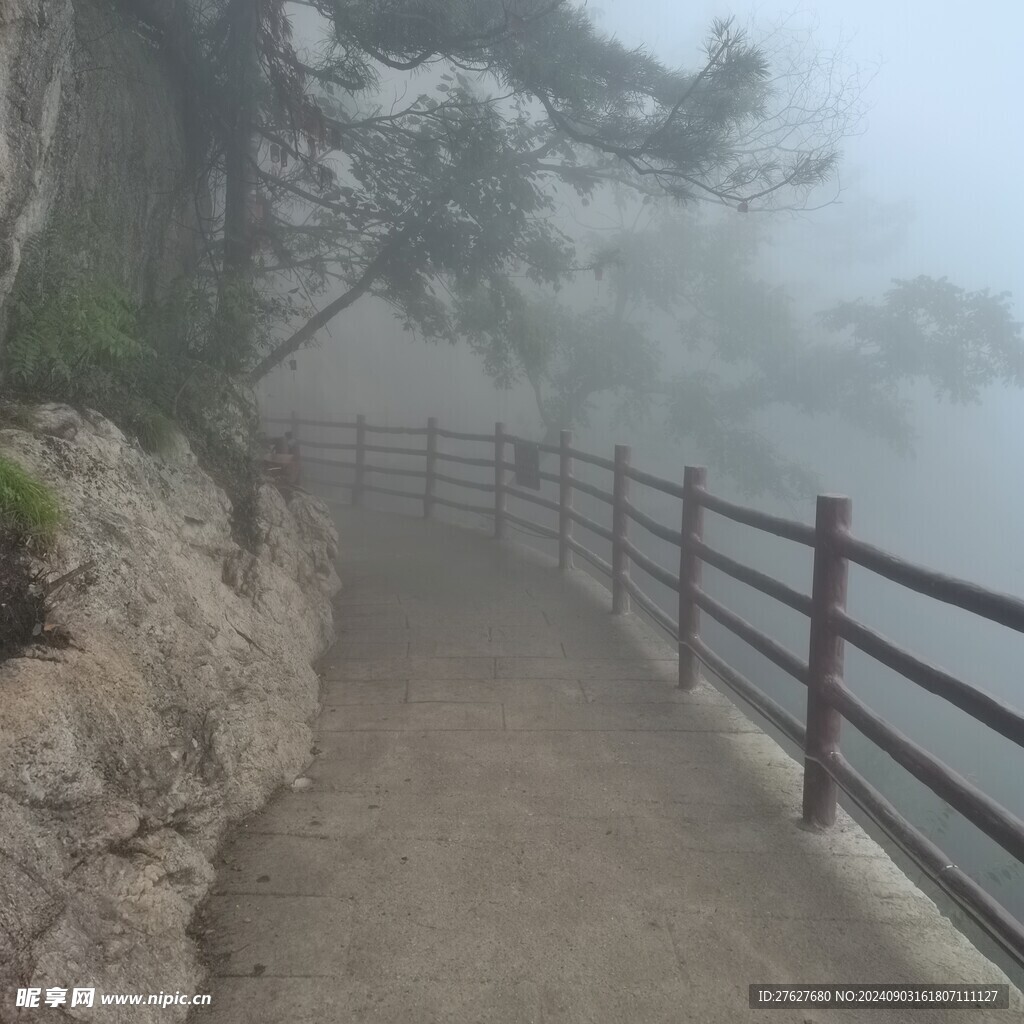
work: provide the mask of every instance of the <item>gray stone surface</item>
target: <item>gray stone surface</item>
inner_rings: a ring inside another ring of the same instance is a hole
[[[60,269],[86,243],[102,254],[105,276],[125,286],[138,300],[163,293],[169,283],[192,268],[197,258],[195,180],[204,147],[198,124],[190,118],[178,67],[155,49],[140,30],[139,20],[153,21],[152,13],[172,21],[191,0],[154,0],[136,4],[109,3],[104,0],[4,0],[0,5],[0,343],[13,301],[8,301],[20,269],[34,277],[55,274],[54,259],[60,256]],[[47,224],[61,227],[57,239],[68,251],[53,253],[53,240],[40,236]]]
[[[342,534],[347,538],[340,626],[346,639],[324,663],[323,709],[308,791],[284,791],[228,846],[206,922],[214,1007],[196,1017],[221,1024],[391,1022],[759,1022],[813,1024],[828,1021],[1008,1021],[1014,1012],[751,1011],[746,986],[754,982],[936,982],[1004,980],[846,815],[826,834],[799,828],[800,768],[710,686],[685,695],[674,688],[674,653],[634,619],[610,617],[607,595],[579,573],[563,576],[536,555],[438,524],[342,510]],[[416,653],[435,631],[438,654]]]
[[[0,662],[0,1023],[15,1019],[15,988],[93,985],[102,993],[196,992],[205,974],[188,924],[215,877],[211,860],[227,828],[253,812],[282,784],[290,783],[309,760],[320,682],[311,664],[333,640],[331,597],[340,584],[331,564],[339,541],[329,514],[318,500],[297,493],[288,504],[274,488],[263,487],[257,503],[261,542],[253,554],[232,540],[228,500],[180,437],[164,456],[148,456],[103,417],[58,405],[25,407],[34,426],[0,427],[0,451],[54,489],[64,514],[55,545],[34,568],[49,580],[92,562],[94,568],[52,595],[49,615],[66,629],[73,642],[67,648],[31,647]],[[182,1007],[104,1008],[83,1019],[138,1024],[184,1020]],[[62,1009],[42,1007],[17,1016],[42,1023],[71,1019]]]

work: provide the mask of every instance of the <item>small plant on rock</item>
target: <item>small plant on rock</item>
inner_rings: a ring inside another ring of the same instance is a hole
[[[0,456],[0,658],[32,642],[42,629],[46,613],[46,590],[41,581],[39,572],[32,568],[30,549],[43,550],[54,540],[61,516],[58,503],[52,492],[11,459]]]
[[[39,548],[46,548],[53,540],[60,521],[60,510],[56,498],[46,486],[37,481],[19,465],[10,459],[0,455],[0,532],[9,536],[14,540]]]

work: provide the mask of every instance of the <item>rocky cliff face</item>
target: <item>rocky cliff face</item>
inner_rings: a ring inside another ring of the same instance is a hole
[[[188,129],[186,101],[172,66],[140,33],[138,20],[123,5],[103,0],[1,0],[0,5],[0,337],[5,323],[5,303],[34,240],[49,223],[62,226],[85,217],[101,221],[105,269],[141,298],[189,267],[195,248],[195,207],[192,185],[197,146]],[[160,7],[170,9],[186,0],[155,0]]]
[[[89,563],[91,567],[53,593],[53,614],[71,638],[67,648],[41,647],[0,664],[0,1020],[11,1019],[16,987],[89,985],[106,992],[201,992],[203,971],[186,929],[213,878],[212,857],[225,828],[261,805],[274,788],[292,781],[311,757],[311,720],[318,702],[318,679],[310,664],[333,637],[330,599],[339,586],[333,563],[338,539],[326,510],[317,500],[299,493],[288,503],[269,485],[260,492],[260,547],[252,554],[232,542],[227,497],[200,468],[183,439],[167,457],[145,455],[106,420],[57,405],[33,409],[33,430],[0,425],[0,449],[54,489],[65,511],[65,524],[47,570],[52,578]],[[183,1019],[185,1010],[152,1008],[82,1013],[82,1019],[147,1021]],[[59,1011],[35,1010],[32,1020],[64,1019]]]

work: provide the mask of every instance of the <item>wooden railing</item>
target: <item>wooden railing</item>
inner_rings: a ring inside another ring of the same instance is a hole
[[[843,685],[843,652],[847,642],[937,697],[942,698],[1019,746],[1024,745],[1024,713],[912,654],[846,614],[847,565],[852,562],[905,587],[1024,633],[1024,601],[910,563],[851,536],[851,500],[833,495],[819,495],[814,527],[729,502],[708,492],[704,467],[687,467],[681,484],[632,467],[629,446],[617,445],[612,460],[574,449],[571,431],[561,431],[559,445],[537,444],[538,452],[557,457],[558,473],[540,472],[541,480],[559,485],[557,501],[509,484],[506,446],[520,440],[497,423],[492,435],[442,430],[432,417],[423,428],[374,427],[361,416],[351,423],[294,418],[267,422],[291,424],[294,434],[302,427],[337,428],[355,432],[351,444],[304,439],[302,447],[355,453],[353,460],[304,457],[303,462],[351,470],[351,502],[359,505],[370,492],[422,501],[422,515],[431,517],[437,505],[492,517],[495,537],[502,538],[509,523],[557,541],[559,567],[568,569],[577,554],[611,579],[613,613],[628,612],[631,600],[678,643],[680,688],[696,687],[701,663],[804,752],[803,819],[809,826],[823,828],[835,822],[838,793],[841,789],[1017,962],[1024,965],[1024,925],[922,833],[844,758],[839,744],[843,719],[1020,862],[1024,864],[1024,821],[886,721]],[[810,594],[803,593],[710,547],[704,540],[705,511],[813,549],[814,560]],[[702,587],[701,568],[705,563],[809,618],[807,662],[716,601]],[[700,624],[703,611],[807,688],[806,711],[803,722],[722,659],[702,638]],[[682,500],[678,531],[647,516],[630,499],[634,483]],[[631,539],[630,523],[679,548],[678,575],[645,555]],[[678,595],[678,615],[674,620],[630,577],[633,564]],[[577,511],[572,500],[577,491],[611,505],[611,530]],[[557,513],[557,530],[510,512],[506,505],[510,496]],[[494,495],[490,505],[444,499],[435,492],[438,482]],[[423,457],[425,469],[389,468],[366,461],[374,453]],[[611,493],[573,475],[576,462],[612,472]],[[485,443],[494,447],[488,457],[470,457],[442,449],[441,441]],[[490,479],[472,481],[439,471],[439,462],[487,468]],[[576,538],[577,526],[611,543],[610,564]],[[387,474],[425,480],[422,492],[386,487],[372,481]],[[424,448],[375,443],[376,436],[386,434],[425,436]]]

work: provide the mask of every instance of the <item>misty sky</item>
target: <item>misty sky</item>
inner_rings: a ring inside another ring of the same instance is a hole
[[[803,7],[783,2],[752,4],[697,0],[681,5],[664,0],[600,0],[592,8],[602,27],[628,45],[648,45],[667,63],[693,68],[700,56],[695,47],[713,17],[735,14],[739,21],[769,26],[795,11],[794,25],[817,25],[814,35],[824,51],[843,41],[849,63],[879,70],[864,94],[869,105],[864,134],[844,144],[843,179],[855,182],[855,194],[845,197],[848,207],[860,193],[882,201],[911,199],[914,217],[905,243],[889,264],[879,267],[878,289],[892,276],[945,275],[966,287],[1013,291],[1018,312],[1024,302],[1024,261],[1021,257],[1020,229],[1024,221],[1024,191],[1020,188],[1024,154],[1019,103],[1024,92],[1024,64],[1019,53],[1024,31],[1024,5],[1014,0],[982,0],[969,4],[947,0],[822,0]],[[821,225],[830,222],[828,212],[817,216]]]

